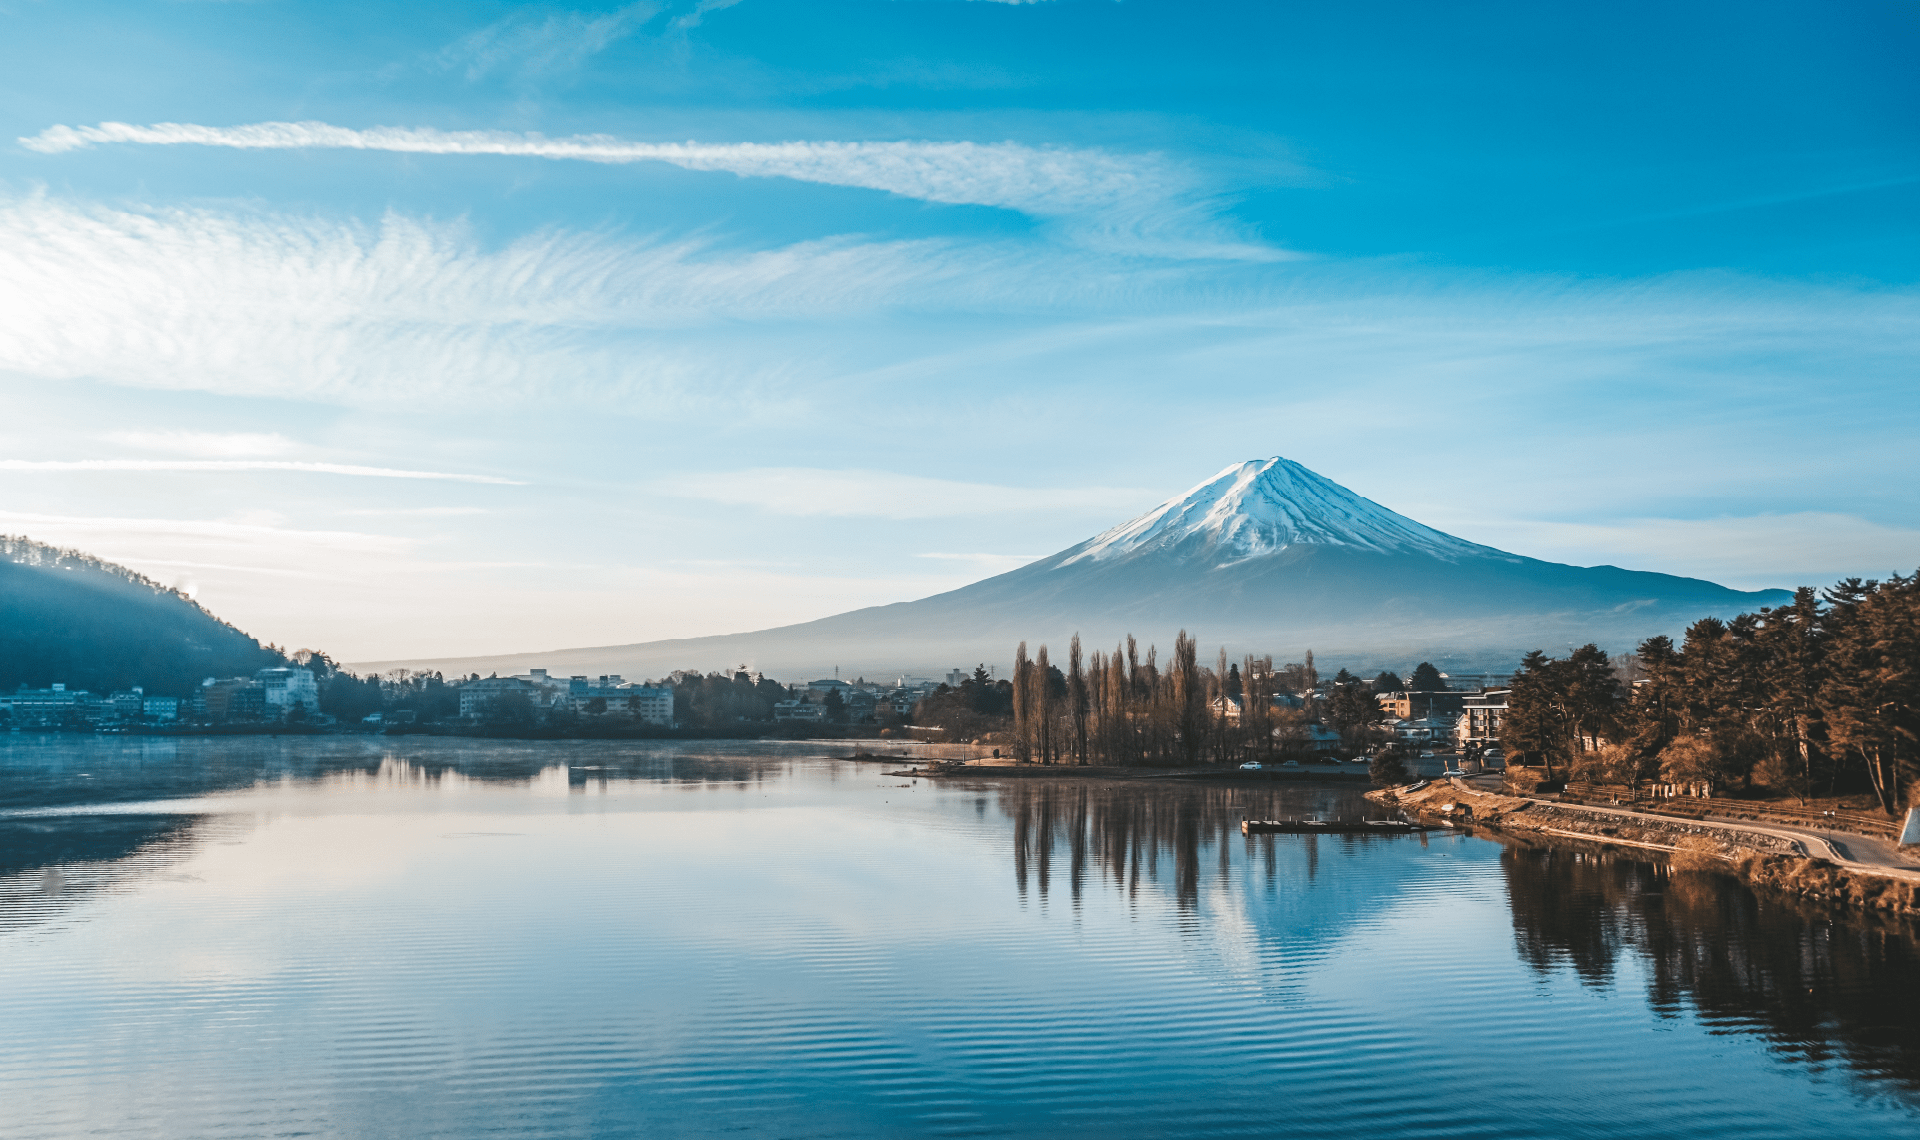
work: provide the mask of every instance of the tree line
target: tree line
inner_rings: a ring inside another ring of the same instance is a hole
[[[1515,677],[1500,736],[1509,759],[1546,765],[1549,780],[1561,776],[1630,785],[1656,781],[1704,789],[1750,788],[1757,782],[1802,798],[1867,787],[1889,813],[1912,801],[1920,767],[1920,575],[1881,580],[1846,579],[1823,591],[1802,587],[1789,604],[1723,620],[1705,617],[1688,628],[1678,648],[1667,636],[1649,638],[1617,662],[1591,643],[1558,660],[1533,651]]]
[[[1345,672],[1323,702],[1317,695],[1319,679],[1310,651],[1305,661],[1276,666],[1271,656],[1247,656],[1231,663],[1222,648],[1212,668],[1199,663],[1198,642],[1183,629],[1163,665],[1155,645],[1144,652],[1131,634],[1111,652],[1084,653],[1078,633],[1070,640],[1065,671],[1053,663],[1044,644],[1030,657],[1025,641],[1018,646],[1009,691],[1014,758],[1047,764],[1100,765],[1190,765],[1235,763],[1311,746],[1309,725],[1324,718],[1351,739],[1385,718],[1369,684]],[[1286,707],[1274,700],[1281,693],[1305,693],[1301,708]]]
[[[413,713],[420,722],[452,720],[459,716],[459,686],[480,676],[445,678],[441,673],[396,669],[383,674],[358,675],[342,668],[323,653],[304,650],[294,655],[294,663],[315,673],[321,712],[354,722],[370,714]],[[714,731],[744,723],[773,721],[773,705],[792,696],[784,686],[769,677],[756,681],[746,671],[702,673],[696,670],[679,670],[657,683],[673,690],[676,721],[689,728]],[[530,701],[516,694],[507,694],[491,718],[502,723],[531,724],[541,717]]]

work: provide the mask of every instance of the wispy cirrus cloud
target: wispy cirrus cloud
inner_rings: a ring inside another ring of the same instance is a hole
[[[708,13],[733,7],[742,0],[699,0],[690,11],[672,20],[672,26],[675,30],[684,31],[700,25]]]
[[[1098,513],[1138,509],[1154,499],[1153,493],[1137,489],[1106,487],[1032,488],[945,480],[875,470],[796,468],[788,467],[678,476],[657,482],[654,489],[671,496],[753,507],[782,515],[922,519],[1041,510],[1075,509]]]
[[[42,380],[94,378],[117,384],[314,400],[348,405],[431,406],[453,397],[485,403],[523,403],[576,395],[634,398],[661,413],[721,393],[736,404],[751,391],[781,401],[797,373],[813,380],[807,360],[787,351],[756,355],[752,339],[733,335],[721,343],[697,334],[717,321],[787,325],[915,308],[1011,309],[1031,313],[1089,301],[1135,295],[1150,278],[1087,256],[1055,253],[1055,272],[1040,272],[1041,254],[1011,245],[963,247],[946,241],[826,241],[722,254],[697,241],[661,243],[600,234],[534,233],[502,247],[484,248],[465,227],[390,215],[374,226],[301,215],[226,211],[115,209],[36,196],[0,201],[0,369]],[[1072,273],[1057,270],[1062,256],[1077,262]]]
[[[502,485],[525,485],[517,481],[489,475],[424,471],[320,462],[241,460],[149,460],[127,459],[40,460],[0,459],[0,471],[25,472],[216,472],[271,471],[381,478],[447,481]]]
[[[54,126],[18,141],[30,150],[52,155],[107,144],[212,146],[246,150],[341,149],[441,155],[487,155],[613,163],[660,162],[684,168],[876,190],[928,202],[1002,208],[1062,223],[1079,243],[1107,250],[1179,258],[1272,261],[1295,255],[1235,236],[1212,216],[1202,181],[1195,173],[1157,154],[1121,154],[1090,148],[1044,148],[1010,142],[862,141],[791,141],[771,143],[642,142],[595,134],[555,138],[537,134],[399,127],[349,128],[321,122],[266,122],[230,127],[177,123],[142,125],[108,122],[92,126]]]
[[[441,51],[435,59],[444,69],[462,69],[470,81],[498,72],[512,72],[529,77],[566,71],[577,67],[612,44],[636,32],[662,10],[660,4],[642,1],[611,12],[599,13],[572,11],[558,12],[516,11],[459,39]]]

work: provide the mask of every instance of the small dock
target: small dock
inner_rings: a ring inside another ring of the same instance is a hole
[[[1256,820],[1249,819],[1241,821],[1242,834],[1265,833],[1322,834],[1401,834],[1429,830],[1426,827],[1403,820],[1331,820],[1309,819],[1287,820]]]

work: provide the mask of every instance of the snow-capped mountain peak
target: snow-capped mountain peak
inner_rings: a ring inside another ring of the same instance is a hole
[[[1223,564],[1274,554],[1301,544],[1351,547],[1379,553],[1418,554],[1450,560],[1466,557],[1510,557],[1499,551],[1448,535],[1390,510],[1290,460],[1276,457],[1232,465],[1184,494],[1103,533],[1068,553],[1057,565],[1109,561],[1149,548],[1178,549]]]

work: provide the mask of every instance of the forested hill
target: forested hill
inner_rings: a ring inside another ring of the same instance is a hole
[[[140,684],[149,694],[184,695],[205,677],[243,675],[282,662],[279,654],[211,614],[183,594],[125,568],[70,549],[57,548],[22,537],[0,536],[0,691],[10,691],[23,684],[36,689],[57,682],[102,694]]]

